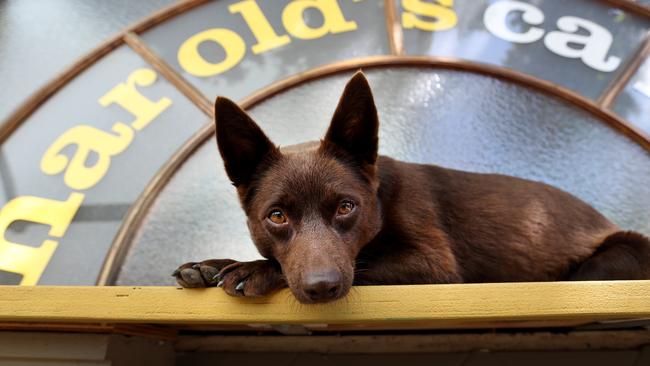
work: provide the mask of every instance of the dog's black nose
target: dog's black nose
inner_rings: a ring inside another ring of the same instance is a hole
[[[338,271],[330,270],[332,271],[316,272],[309,273],[304,277],[303,284],[303,291],[312,301],[317,302],[326,301],[337,297],[341,288],[342,277]]]

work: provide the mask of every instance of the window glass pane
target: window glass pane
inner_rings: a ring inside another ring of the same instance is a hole
[[[592,99],[596,100],[610,83],[622,74],[628,61],[640,44],[642,38],[650,28],[650,21],[633,13],[611,7],[606,2],[586,0],[541,0],[532,2],[479,0],[458,0],[453,2],[453,9],[438,5],[433,6],[438,10],[434,18],[423,16],[409,5],[420,1],[403,1],[400,12],[404,34],[405,54],[418,55],[449,56],[508,67],[564,86]],[[426,21],[429,27],[436,26],[436,31],[426,30],[427,24],[409,24],[416,15],[419,21]]]
[[[512,83],[472,73],[421,67],[417,68],[372,69],[367,72],[375,97],[381,121],[380,153],[411,162],[430,163],[469,171],[502,173],[547,182],[576,195],[594,206],[622,227],[650,234],[650,185],[650,154],[624,135],[585,112],[561,100]],[[226,178],[213,136],[186,163],[160,194],[140,229],[122,270],[118,284],[171,284],[170,271],[183,262],[223,257],[246,260],[259,257],[248,235],[244,217],[232,186]],[[253,116],[273,141],[282,146],[321,138],[324,134],[341,92],[350,74],[342,74],[303,84],[266,100],[251,110]]]
[[[128,0],[90,1],[64,0],[60,1],[0,1],[0,45],[0,79],[4,85],[11,85],[11,92],[3,92],[0,101],[0,115],[3,119],[39,88],[43,86],[76,60],[92,50],[102,42],[133,23],[162,8],[175,2],[175,0],[159,0],[137,1]]]

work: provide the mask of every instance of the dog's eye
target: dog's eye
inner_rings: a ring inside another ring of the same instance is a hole
[[[347,215],[351,213],[354,209],[355,206],[353,202],[349,201],[343,201],[339,206],[337,212],[338,215]]]
[[[275,209],[270,212],[268,216],[268,219],[275,224],[279,224],[277,225],[283,224],[287,222],[286,216],[284,214],[281,210]]]

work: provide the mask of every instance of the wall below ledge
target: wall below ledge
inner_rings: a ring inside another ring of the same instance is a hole
[[[0,287],[0,365],[67,365],[72,359],[79,364],[133,365],[150,364],[179,365],[222,362],[251,363],[257,360],[273,360],[274,364],[302,365],[375,363],[385,365],[417,364],[460,365],[530,364],[559,366],[580,364],[637,366],[650,364],[650,281],[504,283],[496,284],[385,286],[355,287],[347,298],[328,304],[300,305],[286,289],[270,297],[253,299],[228,297],[221,289],[184,289],[172,287]]]

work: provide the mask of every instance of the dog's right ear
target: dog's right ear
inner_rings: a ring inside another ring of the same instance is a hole
[[[215,118],[217,143],[228,177],[236,187],[248,184],[259,165],[268,155],[277,152],[277,149],[260,128],[237,104],[226,98],[218,97],[215,103]]]

